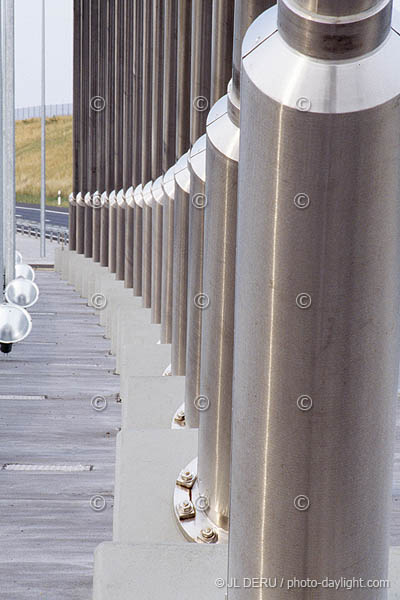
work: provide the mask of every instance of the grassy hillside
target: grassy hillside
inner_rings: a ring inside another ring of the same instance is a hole
[[[72,189],[72,117],[54,117],[46,120],[47,151],[46,161],[47,179],[46,195],[48,204],[57,204],[58,189],[62,192],[63,205],[68,206],[68,197]],[[36,203],[40,202],[41,160],[41,119],[30,119],[16,122],[16,182],[17,202]]]

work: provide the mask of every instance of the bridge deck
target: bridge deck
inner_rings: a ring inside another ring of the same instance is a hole
[[[9,357],[0,357],[0,600],[87,600],[91,599],[93,552],[98,543],[112,538],[112,507],[116,432],[120,422],[120,410],[115,398],[119,388],[119,378],[113,374],[114,360],[108,353],[109,345],[94,313],[76,293],[53,272],[37,272],[37,281],[42,295],[38,304],[32,309],[33,329],[29,339],[15,347]],[[75,468],[79,465],[94,467],[89,471],[60,472],[31,470],[5,470],[5,465],[10,464],[50,467],[55,465]],[[91,398],[99,393],[108,399],[108,408],[102,412],[96,412],[91,406]],[[107,501],[107,508],[102,512],[94,512],[90,506],[91,497],[101,494]]]

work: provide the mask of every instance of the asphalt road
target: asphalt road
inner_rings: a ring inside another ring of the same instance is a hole
[[[46,222],[53,225],[68,227],[68,209],[55,207],[51,206],[46,211]],[[31,221],[40,222],[40,208],[34,205],[24,204],[17,204],[16,213],[17,218],[22,218]]]

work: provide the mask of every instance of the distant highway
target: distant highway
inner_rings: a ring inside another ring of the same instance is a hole
[[[68,209],[51,206],[46,211],[46,222],[53,225],[68,227]],[[16,209],[16,216],[30,221],[40,222],[40,209],[37,205],[23,204],[17,204]]]

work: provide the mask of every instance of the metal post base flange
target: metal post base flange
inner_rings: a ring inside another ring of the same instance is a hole
[[[198,463],[198,459],[194,458],[181,472],[176,481],[174,495],[174,512],[180,529],[187,540],[195,543],[214,544],[224,544],[228,542],[228,532],[214,524],[208,517],[209,501],[205,495],[200,493],[197,475]]]

